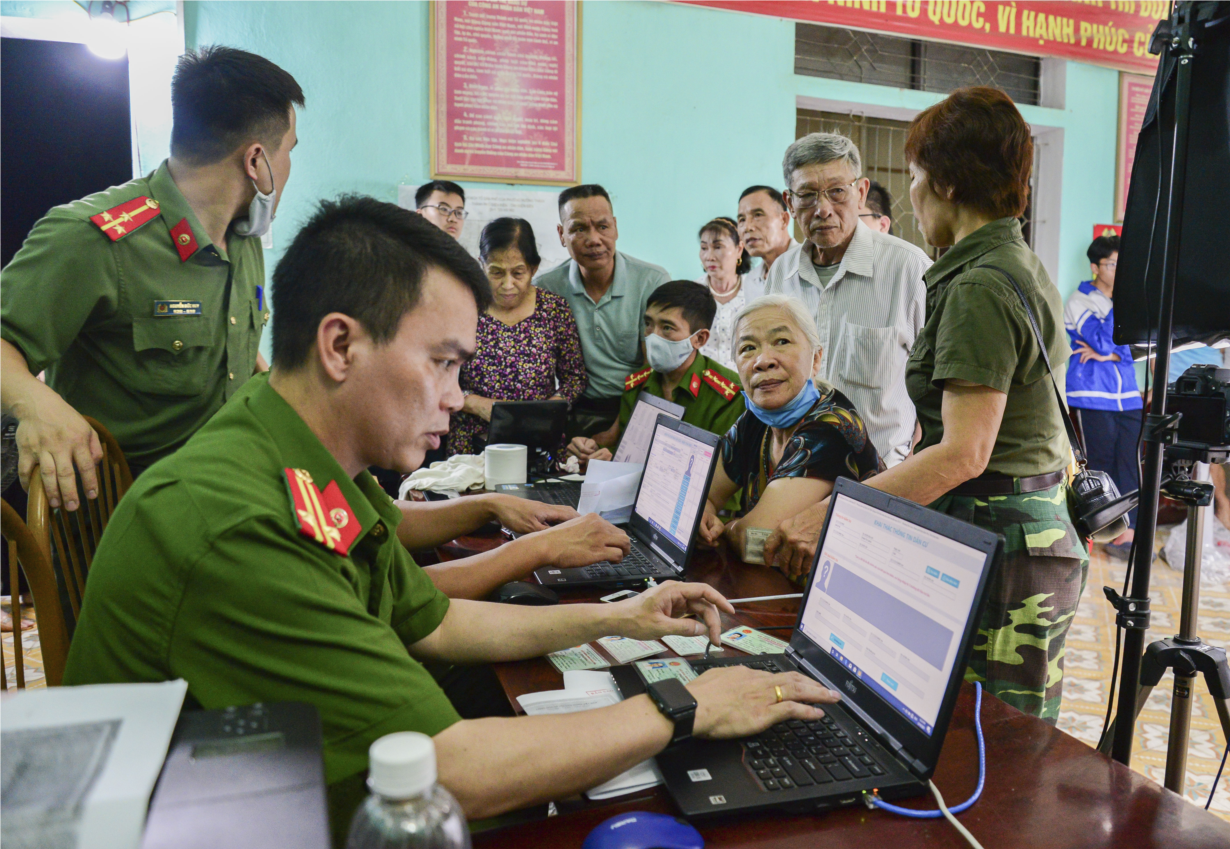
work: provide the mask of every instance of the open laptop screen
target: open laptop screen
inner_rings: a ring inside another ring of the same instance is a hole
[[[664,535],[681,551],[687,550],[699,515],[700,500],[705,498],[710,466],[714,461],[715,447],[665,425],[659,424],[654,427],[653,439],[635,506],[634,512],[649,523],[653,530]]]
[[[621,437],[613,459],[616,462],[644,463],[650,446],[657,417],[661,412],[677,419],[681,419],[685,408],[672,402],[657,398],[643,391],[638,398],[626,428]]]
[[[897,712],[928,736],[934,731],[987,558],[987,554],[847,496],[834,495],[829,523],[800,621],[803,634],[884,699]]]

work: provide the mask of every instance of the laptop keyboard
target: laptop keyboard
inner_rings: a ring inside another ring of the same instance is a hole
[[[670,567],[647,556],[634,546],[619,564],[604,561],[580,568],[582,576],[587,579],[608,579],[662,577],[672,577],[676,574]]]
[[[534,499],[544,503],[561,506],[575,507],[579,497],[579,492],[571,489],[556,485],[543,485],[534,487]]]
[[[779,724],[756,736],[743,741],[744,761],[766,791],[777,791],[885,775],[885,771],[859,742],[838,725],[831,715],[818,720],[792,720]]]

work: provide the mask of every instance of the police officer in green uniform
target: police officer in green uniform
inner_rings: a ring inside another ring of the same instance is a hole
[[[172,82],[173,123],[170,158],[150,175],[51,210],[35,227],[3,274],[0,339],[0,402],[18,420],[19,474],[25,486],[37,464],[52,506],[76,509],[79,501],[73,465],[80,471],[87,499],[98,491],[94,466],[102,458],[98,438],[81,417],[95,417],[116,437],[135,475],[184,444],[254,372],[259,362],[258,342],[270,312],[263,291],[265,271],[260,236],[267,230],[290,172],[290,152],[296,142],[294,106],[305,103],[301,88],[288,73],[262,57],[231,48],[209,47],[182,56]],[[34,377],[46,370],[46,384]]]
[[[907,363],[906,381],[923,433],[912,457],[867,481],[869,486],[902,496],[1005,536],[1006,556],[992,583],[966,675],[1009,704],[1054,724],[1062,696],[1065,636],[1082,595],[1089,551],[1074,527],[1067,502],[1067,468],[1072,460],[1059,403],[1024,305],[1009,278],[1018,284],[1037,322],[1051,363],[1063,363],[1070,352],[1064,327],[1062,298],[1038,258],[1023,240],[1018,217],[1026,207],[1033,150],[1029,128],[1006,93],[986,87],[960,89],[913,120],[905,148],[912,180],[911,203],[928,244],[951,247],[924,275],[927,286],[926,322]],[[809,568],[826,506],[821,505],[783,524],[766,544],[766,556],[792,569]],[[1062,396],[1065,376],[1062,368],[1054,376]]]
[[[320,713],[334,838],[340,844],[363,788],[369,745],[387,733],[412,730],[434,735],[439,777],[472,820],[581,792],[656,754],[683,731],[645,695],[609,707],[572,715],[464,720],[422,666],[424,660],[469,664],[537,657],[613,634],[645,639],[671,634],[720,636],[719,609],[734,612],[713,587],[671,581],[623,603],[532,608],[448,598],[435,587],[396,538],[399,511],[365,469],[375,463],[407,474],[418,465],[462,404],[457,369],[475,348],[478,313],[492,296],[483,270],[453,239],[417,214],[367,197],[325,203],[290,245],[273,276],[274,328],[272,370],[254,378],[182,448],[142,476],[121,502],[99,546],[65,674],[65,685],[186,679],[189,705],[209,708],[286,700],[312,703]],[[788,718],[815,718],[821,712],[807,703],[833,702],[838,695],[800,676],[726,667],[688,683],[696,737],[741,737]]]
[[[684,406],[683,421],[717,434],[724,434],[746,409],[737,373],[700,353],[700,349],[707,343],[717,304],[707,287],[691,281],[672,281],[658,287],[649,296],[644,314],[643,350],[650,365],[626,377],[617,421],[608,429],[590,437],[576,437],[569,443],[568,451],[583,461],[609,459],[634,410],[637,398],[642,391]]]

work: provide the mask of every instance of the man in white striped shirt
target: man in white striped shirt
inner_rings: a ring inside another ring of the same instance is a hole
[[[795,141],[787,150],[782,165],[788,189],[784,194],[788,208],[807,238],[784,254],[770,268],[764,291],[798,297],[814,314],[823,350],[818,376],[835,386],[853,402],[886,466],[892,466],[904,459],[911,449],[917,416],[904,383],[906,361],[925,319],[925,285],[922,275],[932,261],[914,244],[859,224],[858,210],[864,204],[870,181],[862,177],[861,158],[852,140],[838,134],[814,133]]]

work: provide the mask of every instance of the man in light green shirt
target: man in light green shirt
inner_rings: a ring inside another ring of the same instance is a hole
[[[625,378],[640,366],[643,315],[649,295],[670,278],[664,269],[614,250],[619,233],[609,194],[601,185],[589,184],[567,189],[559,195],[560,224],[558,230],[562,245],[568,249],[571,260],[537,277],[536,285],[566,299],[576,320],[590,384],[581,398],[574,404],[568,427],[568,437],[585,436],[608,429],[617,419]]]
[[[176,454],[149,470],[121,500],[97,551],[65,673],[65,685],[187,680],[189,705],[213,708],[276,701],[308,701],[321,715],[332,826],[339,846],[363,789],[369,745],[384,734],[410,730],[434,735],[439,779],[473,820],[572,795],[601,783],[662,750],[676,733],[675,724],[644,694],[607,708],[557,716],[462,719],[466,705],[454,705],[422,666],[426,662],[473,664],[534,658],[613,634],[648,640],[669,634],[720,638],[719,609],[735,612],[711,586],[671,581],[624,602],[535,608],[447,598],[413,561],[395,533],[401,514],[365,469],[375,464],[408,474],[438,445],[462,399],[457,370],[475,349],[478,316],[492,296],[485,273],[457,242],[416,213],[367,197],[325,202],[288,248],[274,275],[273,370],[252,380]],[[699,737],[745,737],[778,722],[822,716],[810,703],[835,701],[838,695],[799,675],[725,667],[686,684],[696,703],[693,734]]]

